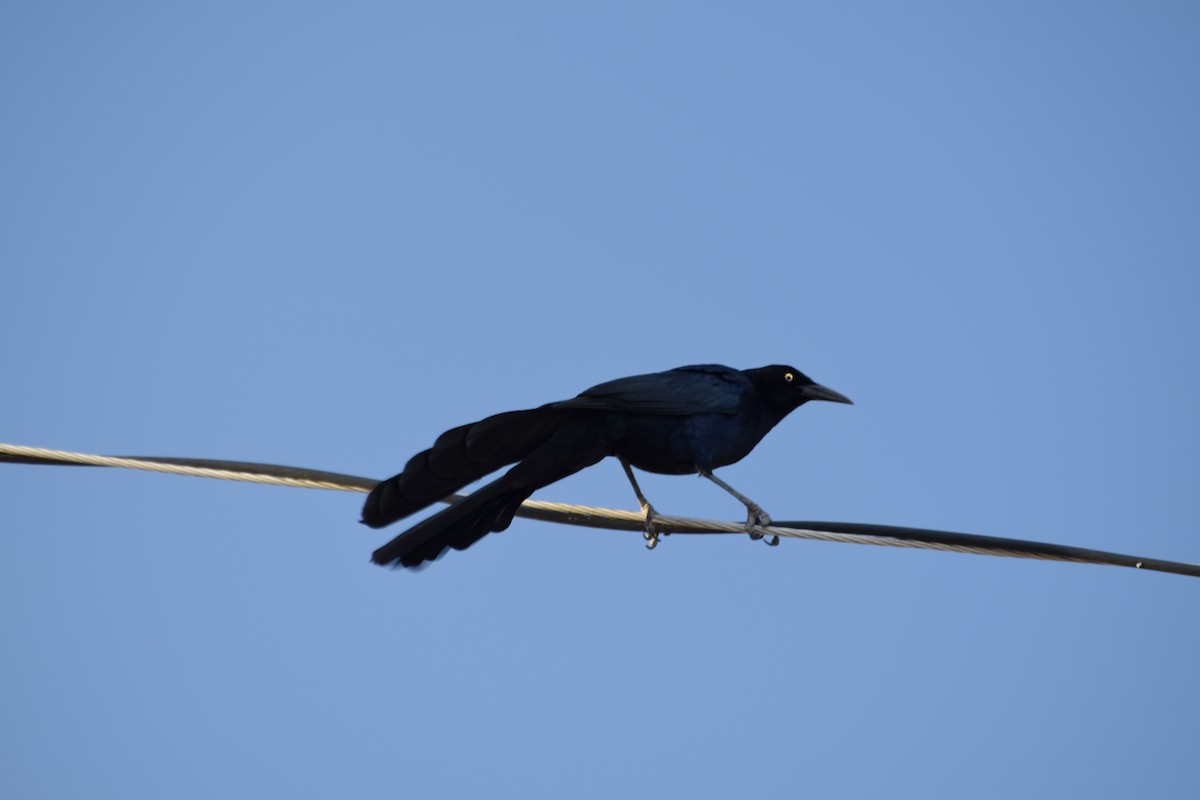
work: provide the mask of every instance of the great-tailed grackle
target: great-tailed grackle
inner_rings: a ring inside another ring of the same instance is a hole
[[[615,380],[592,387],[577,397],[528,410],[504,413],[447,431],[438,438],[432,448],[413,456],[401,473],[378,484],[370,493],[362,511],[362,522],[378,529],[426,507],[505,465],[516,463],[507,473],[462,500],[419,523],[375,551],[371,559],[377,564],[413,567],[435,559],[449,548],[464,550],[489,532],[506,530],[519,506],[535,491],[612,455],[619,457],[645,514],[648,547],[657,543],[653,510],[638,486],[630,466],[661,474],[701,474],[739,499],[748,508],[747,529],[755,539],[754,526],[771,524],[763,509],[712,474],[713,469],[740,461],[787,414],[811,399],[851,404],[849,398],[818,384],[793,367],[775,365],[743,371],[720,365],[698,365]]]

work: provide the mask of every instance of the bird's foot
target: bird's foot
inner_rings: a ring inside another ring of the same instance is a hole
[[[771,517],[759,506],[752,504],[748,504],[747,509],[748,513],[745,527],[748,533],[755,539],[762,538],[762,534],[755,533],[754,529],[758,527],[769,527],[772,522]]]
[[[760,507],[756,505],[747,505],[748,513],[746,524],[746,530],[751,539],[756,541],[764,538],[764,534],[756,531],[755,528],[765,528],[770,526],[772,521],[769,515]],[[766,544],[773,547],[779,545],[779,539],[778,535],[773,535],[769,538],[765,539]]]
[[[641,508],[645,515],[645,519],[643,531],[643,536],[646,542],[646,548],[651,551],[658,545],[660,536],[666,536],[666,533],[659,533],[654,523],[657,514],[653,507],[648,503],[644,503]]]

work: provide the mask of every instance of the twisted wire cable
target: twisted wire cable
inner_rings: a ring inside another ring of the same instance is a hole
[[[755,528],[755,532],[786,538],[923,549],[972,554],[1119,566],[1200,577],[1200,564],[1151,559],[1111,552],[1025,540],[915,528],[845,522],[775,521],[771,526]],[[0,443],[0,462],[29,464],[102,466],[264,484],[326,490],[368,492],[379,482],[374,479],[327,471],[243,461],[147,456],[108,456]],[[642,531],[645,521],[643,512],[530,500],[524,502],[517,516],[544,521],[597,528]],[[655,515],[655,527],[661,534],[746,534],[745,524],[684,517]],[[454,494],[444,500],[451,503],[463,498]]]

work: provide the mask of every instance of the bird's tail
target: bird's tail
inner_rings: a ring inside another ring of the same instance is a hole
[[[491,531],[507,528],[517,509],[526,497],[510,488],[503,477],[409,529],[375,551],[371,558],[375,564],[415,567],[426,561],[433,561],[449,548],[465,549]]]
[[[467,485],[502,467],[525,458],[550,438],[567,412],[546,407],[529,410],[505,413],[447,431],[438,438],[433,447],[414,456],[401,473],[376,485],[365,502],[361,520],[370,527],[380,528],[406,517],[452,494]]]
[[[375,551],[371,560],[378,564],[414,567],[435,559],[449,548],[464,550],[489,532],[506,530],[520,505],[535,491],[597,462],[609,454],[611,447],[590,425],[567,419],[543,443],[503,476],[446,509],[422,521]]]

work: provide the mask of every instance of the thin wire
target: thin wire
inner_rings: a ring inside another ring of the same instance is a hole
[[[754,532],[786,538],[934,550],[972,554],[1121,566],[1200,577],[1200,565],[1138,557],[1103,551],[1015,539],[859,523],[793,522],[789,521],[756,528]],[[187,458],[107,456],[0,443],[0,461],[35,464],[102,466],[292,487],[345,491],[369,492],[379,481],[346,474],[263,463]],[[526,500],[517,515],[537,520],[599,528],[642,531],[645,519],[641,512],[542,501]],[[655,515],[655,526],[662,534],[745,534],[743,524],[692,518]],[[455,494],[444,501],[455,502],[463,498]]]
[[[254,483],[332,490],[368,492],[375,482],[349,476],[272,465],[199,459],[144,457],[108,456],[4,444],[0,444],[0,455],[15,456],[7,460],[23,463],[66,464],[113,467]]]

